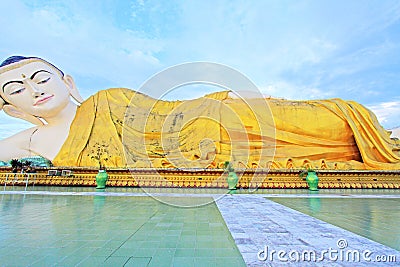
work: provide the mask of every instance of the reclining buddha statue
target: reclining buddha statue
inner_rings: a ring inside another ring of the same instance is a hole
[[[0,141],[0,161],[36,155],[49,159],[56,166],[97,166],[139,168],[221,168],[226,161],[231,161],[236,168],[270,168],[289,169],[306,167],[328,169],[378,169],[389,170],[400,169],[400,142],[381,126],[372,112],[358,103],[339,99],[295,101],[265,97],[241,99],[228,91],[216,92],[197,99],[178,101],[159,100],[129,89],[117,88],[100,91],[85,100],[81,97],[71,76],[64,74],[59,68],[45,60],[35,57],[11,56],[0,65],[0,106],[7,115],[32,122],[35,126]]]

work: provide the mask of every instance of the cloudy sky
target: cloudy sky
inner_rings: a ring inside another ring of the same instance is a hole
[[[219,1],[161,1],[94,1],[78,1],[1,0],[0,32],[1,36],[0,55],[1,60],[15,54],[43,57],[73,76],[83,96],[87,97],[99,90],[114,87],[127,87],[136,90],[153,75],[171,66],[186,62],[201,61],[215,62],[236,69],[252,80],[263,94],[288,99],[314,99],[337,98],[357,101],[373,110],[384,127],[388,129],[400,126],[400,1],[379,0],[291,1],[280,0],[248,1],[223,0]],[[7,137],[30,125],[0,113],[0,138]],[[195,98],[211,88],[189,87],[170,97]]]

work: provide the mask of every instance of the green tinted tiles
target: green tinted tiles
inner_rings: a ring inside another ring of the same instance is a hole
[[[154,199],[150,197],[137,196],[131,197],[119,197],[75,195],[12,195],[2,194],[1,198],[0,221],[0,265],[35,266],[182,266],[213,266],[221,256],[225,258],[224,264],[234,266],[239,262],[244,267],[243,260],[212,198],[196,197],[170,197]],[[171,202],[193,207],[183,207],[163,204],[163,202]],[[224,255],[217,252],[228,248],[232,249]]]

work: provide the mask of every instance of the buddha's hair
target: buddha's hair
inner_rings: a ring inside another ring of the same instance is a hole
[[[58,67],[57,67],[51,63],[41,58],[37,57],[28,57],[22,56],[16,55],[18,56],[11,56],[6,59],[0,64],[0,68],[11,64],[14,63],[21,62],[19,61],[30,59],[37,59],[42,61],[50,65],[56,69],[58,71],[59,71],[62,76],[64,76],[63,70],[62,72]]]

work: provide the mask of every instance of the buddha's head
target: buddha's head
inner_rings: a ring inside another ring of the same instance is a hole
[[[34,57],[13,56],[6,59],[0,66],[0,97],[0,105],[8,115],[26,120],[36,124],[41,124],[42,122],[39,118],[45,119],[56,116],[62,110],[71,102],[71,96],[79,102],[83,102],[79,94],[71,76],[65,74],[59,69],[52,64],[40,58]]]

